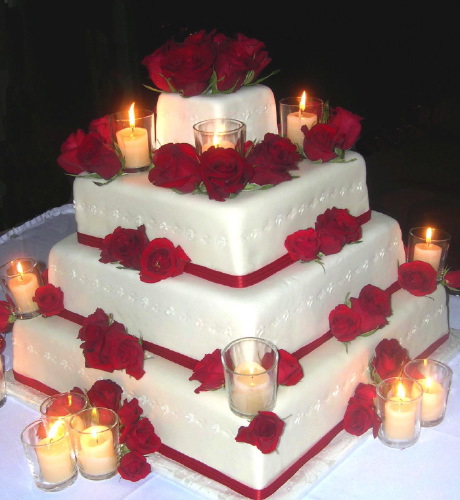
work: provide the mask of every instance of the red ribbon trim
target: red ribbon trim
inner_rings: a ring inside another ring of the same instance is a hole
[[[215,283],[234,288],[244,288],[255,285],[296,262],[287,253],[281,257],[257,270],[248,274],[240,276],[228,274],[218,271],[196,264],[190,262],[185,264],[184,272],[206,280]],[[103,238],[97,237],[77,232],[77,241],[81,244],[95,248],[102,249]],[[368,211],[356,217],[361,226],[371,219],[371,210]]]
[[[228,487],[236,492],[254,500],[262,500],[270,496],[282,486],[304,465],[326,447],[339,433],[343,428],[343,420],[337,424],[314,445],[270,484],[261,490],[257,490],[242,483],[205,464],[174,449],[162,443],[159,452],[161,454],[200,474]],[[25,376],[13,371],[14,377],[17,381],[35,389],[48,395],[54,394],[59,391],[54,390],[38,381]],[[418,357],[425,357],[431,354],[449,338],[449,333],[446,333],[425,350]]]

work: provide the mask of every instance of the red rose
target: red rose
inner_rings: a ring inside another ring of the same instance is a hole
[[[374,437],[376,437],[380,424],[380,420],[376,412],[374,404],[370,404],[367,400],[355,397],[351,397],[349,401],[346,409],[343,421],[343,427],[345,431],[353,435],[358,436],[362,435],[371,428],[373,428]]]
[[[188,38],[182,44],[174,41],[169,41],[150,55],[145,57],[142,62],[147,68],[151,80],[160,90],[177,92],[186,97],[198,95],[204,92],[208,87],[213,70],[213,65],[215,58],[215,48],[212,43],[210,37],[202,31]]]
[[[93,119],[90,123],[89,127],[89,132],[93,132],[99,134],[103,138],[106,143],[110,144],[112,141],[112,135],[111,128],[108,115],[106,115],[97,119]]]
[[[144,224],[136,229],[124,229],[119,226],[110,234],[103,239],[101,250],[101,255],[99,261],[104,263],[113,262],[118,262],[125,267],[140,270],[140,257],[142,252],[147,246],[149,242],[146,233]]]
[[[120,475],[123,479],[128,480],[134,482],[138,481],[146,477],[151,471],[151,466],[143,455],[135,451],[131,451],[122,456],[118,467],[118,471]]]
[[[391,298],[389,293],[373,285],[366,285],[361,291],[358,298],[351,298],[351,308],[361,316],[361,328],[362,332],[369,332],[382,327],[388,324],[387,317],[391,315]]]
[[[305,230],[300,230],[288,236],[285,241],[285,246],[291,258],[295,261],[300,260],[304,262],[308,262],[317,258],[318,256],[320,246],[320,242],[318,234],[312,227]]]
[[[6,333],[10,331],[14,321],[14,317],[12,308],[8,301],[0,301],[0,333]]]
[[[324,213],[318,216],[315,225],[315,229],[319,232],[323,230],[332,234],[340,239],[344,237],[346,243],[350,243],[358,241],[362,235],[362,229],[360,224],[358,218],[349,213],[348,209],[341,209],[334,207],[327,209]]]
[[[83,165],[78,161],[76,156],[80,145],[86,136],[85,132],[80,129],[70,135],[61,146],[61,153],[57,160],[58,165],[68,173],[74,175],[78,175],[84,171]]]
[[[63,297],[62,289],[51,284],[47,284],[36,289],[33,299],[37,304],[42,315],[49,317],[58,314],[62,312],[64,308]]]
[[[120,437],[120,442],[126,444],[126,445],[130,451],[137,451],[143,455],[156,452],[160,448],[161,442],[160,438],[156,434],[153,426],[148,418],[141,418],[140,420],[132,425],[127,427]]]
[[[330,255],[335,254],[341,251],[343,247],[346,243],[346,238],[345,234],[331,231],[321,228],[323,229],[318,229],[318,232],[320,240],[320,246],[319,251],[325,255]]]
[[[398,269],[398,282],[401,287],[402,288],[415,296],[425,296],[435,291],[437,287],[437,273],[431,265],[425,262],[419,261],[412,261],[400,265]]]
[[[383,339],[377,346],[375,350],[375,354],[370,363],[371,371],[373,374],[378,376],[376,383],[387,378],[400,376],[406,363],[410,361],[410,358],[406,349],[401,346],[398,340],[393,338],[394,339]]]
[[[460,288],[460,268],[459,270],[447,272],[444,277],[445,282],[448,288],[455,290],[459,288]]]
[[[91,406],[107,408],[117,412],[120,407],[122,392],[122,388],[115,382],[105,379],[107,380],[99,380],[94,383],[92,387],[88,390],[87,395],[90,402]]]
[[[362,333],[361,328],[361,320],[359,315],[345,304],[339,304],[329,315],[329,324],[332,335],[342,342],[349,342],[353,340]]]
[[[165,238],[158,238],[151,241],[144,250],[141,256],[141,268],[140,277],[141,281],[149,283],[155,283],[168,278],[180,275],[183,271],[186,263],[191,261],[180,246],[175,247],[171,241]]]
[[[298,170],[297,162],[301,159],[296,146],[288,139],[272,133],[266,133],[263,141],[256,144],[249,150],[247,157],[247,161],[254,169],[254,175],[251,182],[260,185],[275,185],[288,180],[292,178],[288,170]]]
[[[112,178],[120,171],[121,167],[120,160],[114,149],[105,142],[102,136],[97,133],[90,132],[85,137],[79,146],[76,155],[76,159],[81,165],[83,170],[89,173],[94,173],[107,180]]]
[[[222,34],[216,34],[213,39],[217,44],[218,50],[215,64],[215,68],[217,83],[217,89],[221,92],[230,90],[233,92],[239,89],[244,84],[248,84],[256,80],[260,73],[271,61],[267,53],[264,49],[265,45],[261,42],[257,40],[249,38],[241,34],[237,34],[235,39],[231,39]]]
[[[202,391],[216,390],[223,386],[225,381],[224,378],[224,372],[221,357],[221,351],[217,349],[210,354],[206,354],[203,359],[196,364],[193,370],[193,375],[188,379],[191,381],[195,380],[199,381],[201,385],[193,391],[197,394]]]
[[[337,147],[344,151],[350,149],[356,142],[361,132],[361,121],[363,118],[340,107],[331,110],[328,122],[328,125],[336,129],[336,147]]]
[[[118,415],[120,419],[121,425],[124,426],[132,425],[137,422],[142,414],[143,410],[139,405],[137,398],[134,398],[130,401],[125,399],[122,406],[118,412]]]
[[[279,349],[278,373],[277,377],[277,381],[278,385],[292,386],[298,383],[303,377],[303,370],[297,358],[288,352],[282,349]]]
[[[315,125],[310,129],[304,125],[301,129],[304,134],[303,148],[307,158],[313,161],[318,161],[327,162],[332,160],[338,156],[335,151],[337,130],[329,125],[320,123]]]
[[[201,181],[201,177],[199,167],[199,157],[194,147],[189,144],[183,143],[170,143],[162,146],[154,151],[153,158],[153,163],[154,167],[149,172],[148,177],[150,182],[154,185],[166,188],[172,188],[184,193],[190,193],[194,191]]]
[[[84,319],[77,338],[81,339],[83,342],[80,347],[85,350],[89,350],[91,351],[97,348],[101,343],[109,326],[109,318],[105,312],[101,308],[97,308],[95,312]]]
[[[257,447],[262,453],[267,454],[275,451],[284,428],[285,424],[276,414],[272,412],[260,411],[257,416],[252,419],[248,427],[239,427],[235,440],[238,442],[247,443]]]
[[[243,190],[247,183],[251,181],[254,171],[253,167],[248,164],[245,158],[234,149],[226,148],[219,148],[211,147],[202,154],[200,167],[202,179],[207,191],[209,198],[219,201],[223,201],[227,198],[238,193]]]
[[[374,400],[376,397],[376,388],[373,384],[369,384],[359,383],[355,390],[354,395],[357,398],[368,402],[373,405]]]

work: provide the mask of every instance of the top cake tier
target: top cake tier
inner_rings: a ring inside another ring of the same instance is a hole
[[[241,192],[234,198],[221,202],[211,200],[205,195],[179,194],[172,190],[154,186],[149,182],[147,172],[123,176],[102,187],[87,178],[76,178],[74,184],[74,199],[78,232],[84,235],[102,238],[111,233],[118,227],[133,229],[145,224],[148,239],[167,238],[177,246],[181,246],[193,263],[217,271],[237,276],[242,276],[258,270],[286,254],[285,241],[286,237],[298,230],[314,227],[317,216],[334,207],[346,209],[355,217],[369,211],[365,161],[357,152],[347,152],[345,162],[320,164],[305,160],[300,163],[298,171],[294,171],[295,178],[266,190]]]
[[[188,143],[195,145],[193,125],[201,121],[216,118],[233,118],[246,124],[246,139],[252,141],[261,141],[267,132],[278,133],[276,105],[273,93],[270,88],[260,84],[248,87],[244,87],[233,93],[223,94],[200,95],[189,98],[185,98],[176,93],[161,93],[158,99],[156,113],[157,118],[156,125],[156,139],[158,147],[168,143]]]

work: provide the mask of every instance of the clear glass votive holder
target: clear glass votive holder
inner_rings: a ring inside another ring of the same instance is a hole
[[[0,408],[6,403],[7,397],[5,374],[6,369],[5,368],[5,359],[3,354],[0,354]]]
[[[37,487],[43,490],[52,492],[63,490],[72,484],[76,479],[78,474],[78,470],[72,450],[72,445],[69,433],[68,425],[64,421],[60,421],[52,423],[41,420],[36,420],[27,426],[21,433],[21,439],[29,467]]]
[[[378,435],[379,439],[387,446],[394,448],[403,449],[411,446],[415,444],[419,438],[421,426],[421,410],[423,390],[420,384],[415,380],[405,377],[394,377],[383,380],[378,384],[376,394],[377,392],[376,405],[378,414],[381,420],[381,424]]]
[[[226,346],[222,351],[221,355],[224,368],[225,384],[228,396],[230,409],[237,415],[244,418],[250,419],[257,415],[259,411],[272,411],[276,403],[278,362],[279,356],[277,348],[269,341],[253,337],[247,337],[235,340]]]
[[[113,113],[109,116],[109,122],[111,130],[112,140],[119,147],[124,159],[123,171],[127,173],[136,173],[148,170],[151,164],[155,141],[155,118],[154,114],[151,110],[143,109],[130,109],[126,111],[120,111]]]
[[[72,416],[70,420],[70,428],[73,446],[76,457],[79,470],[83,477],[92,480],[102,480],[110,478],[116,474],[119,461],[119,419],[117,413],[110,409],[99,407],[87,408]]]
[[[289,139],[295,144],[303,149],[304,135],[301,129],[305,124],[309,130],[322,119],[323,109],[323,102],[320,98],[307,97],[305,105],[301,105],[301,97],[287,97],[280,100],[280,128],[281,136]]]
[[[427,227],[418,227],[410,229],[409,234],[407,256],[407,262],[418,261],[423,261],[431,264],[438,274],[438,279],[440,279],[446,264],[447,255],[450,243],[451,235],[444,230]]]
[[[19,258],[5,264],[0,267],[0,278],[5,294],[14,305],[14,310],[15,316],[19,319],[29,319],[40,314],[38,305],[33,299],[35,292],[38,287],[43,286],[43,282],[40,270],[37,261],[31,258]]]
[[[70,422],[71,417],[82,410],[88,407],[88,402],[87,397],[83,394],[72,392],[67,392],[63,393],[60,393],[47,397],[40,406],[40,413],[42,418],[49,420],[64,419]]]
[[[422,387],[423,391],[421,417],[421,423],[422,427],[430,427],[438,425],[444,419],[453,373],[450,367],[438,361],[429,359],[414,359],[407,363],[404,368],[404,372],[406,376],[417,381]]]
[[[195,141],[195,145],[198,153],[201,154],[211,147],[229,148],[234,149],[240,153],[243,153],[244,145],[246,138],[246,125],[239,120],[226,118],[216,118],[199,122],[193,125]]]

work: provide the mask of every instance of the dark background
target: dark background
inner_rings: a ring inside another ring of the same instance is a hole
[[[439,2],[430,9],[411,9],[386,3],[363,10],[346,5],[277,4],[275,9],[262,2],[259,9],[240,2],[198,3],[185,7],[171,2],[170,6],[147,0],[64,1],[50,0],[2,0],[0,12],[0,233],[53,207],[71,202],[73,181],[58,167],[56,161],[61,145],[68,136],[79,128],[86,129],[92,119],[126,108],[135,100],[137,107],[154,108],[157,94],[145,88],[150,82],[141,60],[170,38],[180,41],[190,32],[215,28],[229,36],[239,32],[264,42],[273,62],[265,71],[281,70],[265,83],[272,88],[276,99],[299,94],[302,90],[363,116],[363,132],[355,147],[366,158],[371,208],[397,218],[405,236],[411,227],[429,224],[449,231],[453,236],[448,265],[460,268],[460,211],[459,207],[460,167],[459,31],[455,13]]]

